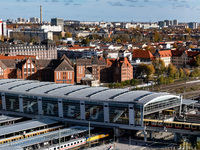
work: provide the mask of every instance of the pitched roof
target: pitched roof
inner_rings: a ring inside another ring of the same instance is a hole
[[[109,67],[113,65],[114,62],[115,64],[116,59],[106,59],[107,65],[107,67]]]
[[[16,66],[15,67],[16,62],[15,59],[7,60],[6,58],[5,60],[1,60],[2,63],[8,68],[15,68]]]
[[[165,50],[157,52],[160,54],[160,57],[171,57],[172,55],[171,50]]]
[[[72,71],[75,69],[64,59],[60,64],[55,70],[56,71]]]
[[[192,57],[196,56],[200,54],[200,52],[189,51],[185,51],[188,57]]]
[[[172,55],[173,56],[181,56],[184,51],[177,50],[173,50],[171,51]]]
[[[62,61],[63,59],[67,61],[70,65],[74,65],[72,63],[66,55],[64,54],[60,60]]]
[[[128,58],[126,57],[118,59],[107,59],[107,67],[112,67],[110,66],[115,67],[120,67],[124,64],[127,66],[132,67],[131,63],[130,63]]]
[[[154,58],[154,57],[150,51],[144,50],[133,50],[133,54],[132,57],[135,58],[149,58],[150,59]]]

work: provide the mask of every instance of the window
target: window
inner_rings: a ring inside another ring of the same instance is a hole
[[[72,79],[72,72],[70,72],[70,79]]]
[[[66,147],[66,145],[63,146]]]
[[[66,72],[63,72],[63,75],[66,75]]]
[[[83,72],[83,68],[81,67],[79,67],[79,74],[82,74]]]
[[[57,71],[57,79],[59,79],[59,73]]]

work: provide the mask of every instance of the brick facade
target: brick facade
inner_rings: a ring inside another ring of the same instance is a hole
[[[91,59],[77,59],[76,70],[76,81],[77,83],[81,83],[82,78],[85,77],[86,73],[86,71],[88,75],[88,71],[92,76],[94,80],[96,80],[100,81],[102,83],[121,82],[121,81],[130,80],[133,78],[133,68],[128,59],[128,58],[124,57],[126,58],[114,59],[93,58]]]
[[[0,79],[8,79],[12,78],[23,79],[33,80],[46,81],[50,81],[58,83],[63,83],[74,84],[74,69],[72,63],[65,57],[60,58],[62,59],[56,60],[38,60],[34,58],[36,57],[30,57],[24,56],[23,60],[21,56],[4,56],[4,58],[0,60]],[[59,79],[57,75],[57,74],[61,74]],[[1,55],[0,58],[2,58]]]

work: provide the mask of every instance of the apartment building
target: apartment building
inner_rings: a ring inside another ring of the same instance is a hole
[[[36,59],[57,59],[57,51],[56,46],[54,42],[49,40],[43,40],[40,45],[36,45],[20,44],[13,44],[2,42],[0,40],[0,53],[4,55],[8,55],[13,56],[21,55],[36,56]]]
[[[173,65],[177,67],[178,68],[182,68],[189,67],[189,66],[191,62],[196,56],[200,55],[200,52],[196,51],[188,51],[184,50],[182,51],[176,50],[171,51],[172,53],[172,61]]]
[[[156,51],[155,56],[157,59],[162,59],[164,61],[165,65],[165,67],[168,67],[171,62],[172,64],[172,55],[171,50],[162,50],[160,51]]]

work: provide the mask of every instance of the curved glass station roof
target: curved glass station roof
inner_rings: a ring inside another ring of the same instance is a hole
[[[24,95],[31,95],[45,97],[51,97],[65,99],[72,99],[77,100],[90,101],[115,102],[132,103],[130,102],[147,104],[156,99],[164,97],[175,98],[179,98],[179,96],[174,95],[167,93],[155,93],[147,91],[131,91],[124,89],[111,89],[104,87],[93,87],[82,85],[59,84],[58,84],[51,82],[42,82],[30,80],[12,79],[3,79],[1,80],[0,81],[0,92],[10,93],[14,93]]]

